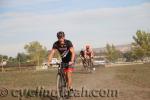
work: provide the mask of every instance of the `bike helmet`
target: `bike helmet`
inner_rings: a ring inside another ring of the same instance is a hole
[[[63,31],[59,31],[58,33],[57,31],[57,36],[58,38],[65,37],[65,33]]]
[[[84,53],[84,49],[81,49],[81,53],[83,51]]]

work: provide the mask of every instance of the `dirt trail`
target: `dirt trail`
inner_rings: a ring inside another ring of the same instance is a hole
[[[119,97],[106,97],[108,96],[102,97],[103,96],[95,97],[83,97],[73,98],[73,100],[104,100],[149,100],[150,98],[150,88],[143,88],[135,86],[131,84],[126,84],[119,79],[114,75],[116,75],[115,71],[109,71],[109,68],[97,68],[97,69],[94,73],[90,74],[76,73],[74,74],[80,74],[80,76],[81,78],[76,81],[74,81],[74,86],[77,90],[78,88],[80,91],[83,86],[87,88],[85,89],[94,89],[98,90],[103,89],[108,90],[117,90],[118,94],[116,95]]]

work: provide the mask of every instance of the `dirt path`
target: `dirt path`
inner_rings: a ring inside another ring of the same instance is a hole
[[[97,69],[94,73],[90,74],[76,73],[74,74],[79,74],[79,75],[81,78],[75,81],[74,82],[74,86],[77,90],[78,88],[80,91],[83,86],[87,89],[105,90],[107,93],[107,90],[117,90],[117,97],[115,97],[109,96],[109,97],[102,92],[100,96],[99,94],[99,97],[80,97],[74,98],[72,99],[79,100],[111,100],[149,100],[150,98],[150,88],[143,88],[135,86],[131,84],[126,84],[119,79],[114,75],[116,75],[115,71],[114,71],[110,68],[97,68]]]

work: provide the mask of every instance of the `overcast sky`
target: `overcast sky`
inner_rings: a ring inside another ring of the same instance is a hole
[[[76,50],[82,49],[85,44],[91,44],[94,48],[102,47],[106,45],[106,43],[112,43],[116,45],[121,44],[127,44],[133,42],[132,37],[138,29],[141,29],[150,32],[150,0],[0,0],[0,54],[3,54],[11,56],[15,56],[19,52],[24,52],[24,45],[32,41],[39,41],[43,45],[50,49],[52,45],[56,40],[56,33],[59,31],[64,31],[66,34],[66,38],[72,41],[74,45]]]

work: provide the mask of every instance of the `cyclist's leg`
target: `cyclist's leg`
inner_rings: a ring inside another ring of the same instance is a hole
[[[92,58],[90,58],[90,69],[92,70],[93,69]]]
[[[94,62],[94,60],[92,56],[91,58],[91,69],[95,71]]]
[[[94,59],[92,57],[91,61],[93,68],[94,66]]]
[[[82,62],[83,68],[85,65],[84,57],[80,57]]]
[[[90,57],[88,55],[87,60],[88,66],[90,66]]]
[[[65,72],[67,83],[67,85],[68,89],[72,88],[72,74],[73,68],[67,68],[66,67]]]
[[[83,67],[85,71],[87,67],[87,62],[85,57],[83,60]]]
[[[89,57],[87,55],[86,62],[86,68],[88,71],[89,67]]]
[[[84,59],[82,61],[83,67],[85,70],[86,66],[86,60]]]
[[[72,88],[72,72],[67,72],[68,84],[68,89]]]

